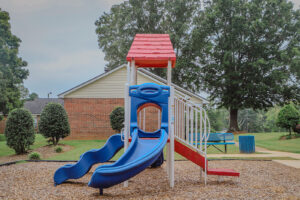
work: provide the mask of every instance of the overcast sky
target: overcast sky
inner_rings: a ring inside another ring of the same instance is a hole
[[[0,0],[0,8],[9,12],[11,19],[10,21],[13,33],[22,40],[20,48],[20,55],[24,60],[28,62],[28,67],[30,74],[27,80],[25,80],[25,86],[32,92],[38,93],[40,97],[47,97],[48,92],[52,92],[51,97],[57,97],[57,94],[61,93],[83,82],[104,72],[105,63],[103,52],[98,48],[97,37],[95,33],[95,22],[104,12],[108,12],[111,6],[124,0]],[[292,0],[299,8],[300,0]]]

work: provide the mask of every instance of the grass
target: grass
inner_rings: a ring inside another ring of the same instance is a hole
[[[236,160],[299,160],[294,158],[288,157],[217,157],[219,158],[212,157],[208,157],[208,159],[213,160],[217,160],[221,159],[228,160],[233,160],[231,159]]]
[[[73,148],[72,150],[65,152],[63,152],[59,154],[49,158],[46,159],[49,160],[78,160],[80,156],[80,155],[89,150],[94,149],[98,149],[102,147],[105,144],[106,140],[72,140],[68,141],[61,141],[60,144],[63,144],[72,146]],[[111,160],[115,161],[116,160],[124,153],[124,150],[123,149],[119,151]],[[185,158],[180,155],[176,153],[175,154],[174,156],[175,160],[184,160]],[[164,150],[164,155],[166,159],[166,147]]]
[[[14,155],[15,153],[15,151],[7,146],[6,143],[4,135],[0,135],[0,157],[5,156]],[[42,135],[38,134],[36,134],[35,141],[35,143],[29,147],[33,150],[43,146],[47,145],[47,141],[46,140]]]
[[[255,137],[255,145],[261,147],[271,150],[278,151],[290,152],[295,153],[300,153],[300,138],[285,140],[279,140],[280,137],[284,135],[287,135],[287,132],[273,132],[271,133],[264,133],[244,134],[240,134],[243,135],[254,135]],[[235,138],[236,141],[238,141],[238,136],[240,135],[236,135]]]
[[[105,143],[107,141],[103,140],[68,140],[64,141],[61,141],[58,143],[68,145],[73,147],[72,150],[65,152],[60,153],[52,157],[51,157],[47,159],[54,160],[78,160],[80,155],[89,150],[94,149],[98,149],[102,147]],[[120,154],[120,153],[121,152],[117,153]]]
[[[0,142],[3,141],[5,141],[5,137],[3,133],[2,135],[0,132]]]
[[[288,140],[278,140],[280,136],[281,136],[287,133],[256,133],[254,134],[243,134],[246,135],[254,135],[255,139],[256,145],[262,147],[272,150],[285,151],[289,152],[300,153],[300,138]],[[106,140],[65,140],[67,141],[62,140],[59,144],[64,144],[73,147],[70,151],[60,153],[56,155],[45,159],[54,160],[78,160],[80,155],[89,150],[93,149],[97,149],[101,148],[105,144]],[[7,156],[15,154],[14,150],[9,148],[6,144],[4,135],[0,135],[0,156]],[[47,140],[41,135],[37,133],[34,145],[30,146],[33,150],[43,146],[47,145]],[[234,145],[227,145],[227,154],[238,154],[239,150],[238,146]],[[220,152],[212,146],[207,149],[208,154],[223,154]],[[124,150],[120,150],[111,160],[117,160],[124,152]],[[175,160],[185,160],[185,158],[175,152]],[[259,159],[279,159],[277,158],[267,156]],[[224,151],[224,145],[217,146]],[[238,141],[238,135],[236,135],[234,140]],[[280,157],[282,160],[291,158]],[[166,156],[166,147],[163,152]],[[224,159],[230,159],[229,157],[224,157]],[[237,159],[236,157],[231,159]],[[250,157],[249,159],[254,159]]]

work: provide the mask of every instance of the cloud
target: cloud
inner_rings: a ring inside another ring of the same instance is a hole
[[[78,52],[74,52],[66,53],[60,56],[54,60],[49,62],[41,62],[41,61],[30,64],[29,69],[31,73],[29,78],[25,82],[25,86],[31,88],[35,88],[37,89],[33,92],[37,92],[43,96],[44,96],[50,91],[56,95],[81,83],[103,72],[103,69],[105,64],[104,59],[104,55],[101,51],[95,50],[88,50],[90,51]],[[35,85],[38,84],[38,87]]]
[[[0,0],[1,8],[9,12],[11,17],[12,32],[22,40],[20,47],[20,56],[28,62],[28,68],[30,72],[30,76],[25,81],[25,86],[32,92],[37,92],[41,97],[46,97],[48,92],[55,94],[62,92],[103,72],[105,64],[103,52],[98,47],[97,37],[94,23],[104,11],[108,12],[112,4],[123,2],[115,0],[111,1],[87,0],[27,0]]]

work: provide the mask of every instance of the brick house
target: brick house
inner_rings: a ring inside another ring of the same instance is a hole
[[[58,103],[62,105],[64,103],[62,99],[54,98],[36,98],[35,100],[31,101],[26,101],[24,104],[24,108],[30,111],[32,114],[34,120],[34,124],[36,131],[38,127],[38,122],[40,118],[41,113],[44,107],[49,103]],[[0,121],[0,133],[4,133],[6,120],[7,116],[4,116],[4,119]]]
[[[95,77],[58,95],[58,96],[64,100],[64,106],[68,114],[71,130],[71,135],[66,139],[106,139],[116,132],[111,128],[109,116],[113,109],[119,106],[124,106],[124,95],[125,85],[127,81],[126,73],[126,65],[123,65],[110,71]],[[146,119],[144,122],[141,116],[139,121],[139,126],[146,131],[154,131],[160,124],[160,110],[154,107],[149,107],[140,112],[140,116],[143,114]],[[137,83],[139,84],[152,82],[159,84],[165,84],[166,80],[144,69],[139,69],[137,73]],[[174,85],[175,89],[175,95],[187,96],[194,102],[198,104],[208,103],[206,99],[196,94],[190,92],[178,86]]]

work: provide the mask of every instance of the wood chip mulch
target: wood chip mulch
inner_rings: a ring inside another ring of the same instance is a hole
[[[0,199],[292,199],[300,199],[300,169],[291,168],[271,161],[209,161],[209,167],[214,168],[225,168],[234,169],[242,174],[240,178],[232,177],[224,177],[220,183],[216,176],[209,176],[206,187],[204,184],[204,179],[200,180],[200,170],[198,166],[188,161],[177,161],[175,164],[175,187],[171,189],[168,183],[165,164],[161,167],[153,169],[149,168],[136,176],[129,180],[129,185],[126,189],[122,184],[104,190],[104,195],[99,197],[99,190],[87,186],[95,167],[93,167],[89,173],[80,179],[70,181],[55,187],[53,183],[53,175],[56,169],[62,165],[61,163],[24,163],[8,166],[0,167]]]

